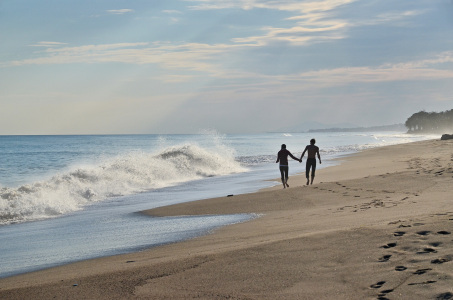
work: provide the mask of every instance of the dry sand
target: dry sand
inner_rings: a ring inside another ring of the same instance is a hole
[[[260,192],[198,201],[154,209],[144,213],[155,217],[181,215],[246,213],[256,213],[261,216],[251,221],[222,228],[209,235],[183,242],[158,247],[142,252],[90,260],[0,280],[0,299],[294,299],[453,299],[453,198],[453,140],[447,141],[426,141],[367,150],[347,158],[338,166],[319,170],[313,186],[303,186],[306,178],[294,176],[290,178],[290,188],[285,190],[280,186]]]

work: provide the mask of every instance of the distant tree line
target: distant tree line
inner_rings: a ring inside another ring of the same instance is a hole
[[[447,111],[436,113],[438,112],[430,112],[422,111],[415,113],[410,117],[409,117],[405,123],[409,133],[442,133],[453,132],[453,109]]]

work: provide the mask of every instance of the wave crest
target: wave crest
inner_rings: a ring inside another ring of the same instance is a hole
[[[224,175],[246,171],[235,159],[232,151],[221,147],[210,151],[197,145],[185,144],[164,149],[157,153],[134,152],[108,160],[97,166],[81,166],[66,173],[56,175],[47,180],[15,188],[4,187],[0,189],[0,224],[7,224],[32,220],[47,218],[75,211],[90,203],[104,200],[110,197],[127,195],[153,189],[166,187],[189,181],[208,177]]]

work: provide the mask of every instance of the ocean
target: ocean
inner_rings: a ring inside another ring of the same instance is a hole
[[[158,218],[144,216],[138,212],[146,209],[195,200],[250,192],[281,183],[268,180],[280,177],[276,156],[283,142],[295,156],[299,156],[312,137],[316,138],[323,162],[317,169],[339,163],[333,159],[368,148],[431,139],[440,137],[425,135],[410,135],[399,132],[329,133],[277,133],[228,135],[212,131],[206,131],[195,135],[78,135],[56,136],[0,136],[0,277],[5,277],[87,259],[138,251],[159,245],[176,242],[206,234],[222,226],[246,221],[260,216],[252,214],[204,216],[187,216]],[[304,172],[305,165],[290,160],[290,183],[292,174]]]

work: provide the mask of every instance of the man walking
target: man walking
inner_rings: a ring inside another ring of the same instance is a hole
[[[307,145],[301,156],[300,161],[302,161],[302,159],[306,152],[308,152],[308,156],[306,164],[306,171],[307,184],[308,186],[310,182],[309,179],[310,168],[311,170],[311,184],[313,184],[314,176],[315,178],[316,164],[316,154],[317,156],[321,165],[321,160],[319,151],[319,147],[315,146],[316,141],[315,139],[311,139],[310,141],[310,145]]]

